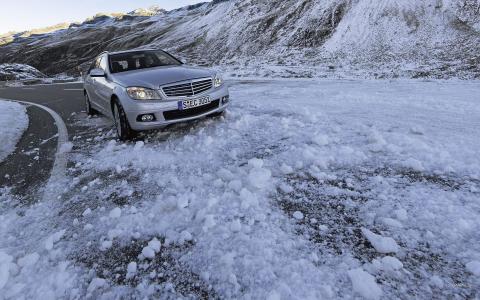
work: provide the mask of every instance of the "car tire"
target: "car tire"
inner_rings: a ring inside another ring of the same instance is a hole
[[[114,100],[112,107],[112,112],[115,126],[118,139],[121,141],[127,141],[133,139],[137,136],[137,133],[130,127],[128,119],[124,110],[122,106],[118,100]]]
[[[92,108],[91,103],[89,97],[87,93],[85,93],[85,106],[86,112],[88,116],[92,116],[97,114],[97,111]]]

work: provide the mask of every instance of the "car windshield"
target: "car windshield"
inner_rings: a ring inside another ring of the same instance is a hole
[[[163,51],[138,51],[126,53],[115,54],[109,55],[109,61],[111,73],[116,73],[129,71],[163,66],[176,65],[181,65],[182,63],[178,60],[169,54]]]

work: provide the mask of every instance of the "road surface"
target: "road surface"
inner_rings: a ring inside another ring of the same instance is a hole
[[[47,111],[35,106],[28,106],[29,125],[18,144],[15,152],[0,164],[0,173],[6,176],[0,176],[0,186],[12,187],[14,194],[22,198],[24,202],[31,202],[34,198],[38,189],[43,187],[50,175],[57,149],[57,127],[52,117]],[[72,117],[81,112],[83,108],[83,99],[82,84],[78,83],[67,84],[45,85],[18,87],[0,87],[0,98],[29,102],[42,105],[52,109],[60,115],[67,127],[70,136],[74,136],[83,129],[75,124]]]

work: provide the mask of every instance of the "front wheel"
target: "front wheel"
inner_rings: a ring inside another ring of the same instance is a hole
[[[113,109],[113,114],[116,131],[118,139],[122,141],[130,140],[136,137],[136,131],[132,130],[129,124],[127,117],[123,108],[119,102],[118,101],[114,101],[112,109]]]

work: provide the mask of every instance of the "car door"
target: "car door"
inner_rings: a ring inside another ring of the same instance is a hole
[[[99,107],[97,96],[96,87],[95,82],[96,84],[95,78],[90,77],[90,71],[99,67],[101,57],[100,56],[96,58],[95,58],[88,71],[87,75],[85,76],[84,85],[90,100],[91,105],[96,109],[100,108]]]
[[[108,65],[108,56],[109,55],[105,54],[100,57],[98,68],[102,69],[105,73],[105,77],[98,77],[94,78],[94,82],[96,94],[97,99],[99,107],[103,113],[107,115],[111,113],[110,102],[113,89],[113,83],[111,77],[110,71]]]

